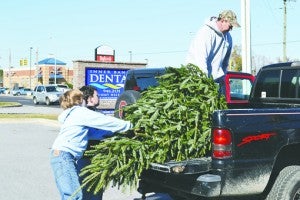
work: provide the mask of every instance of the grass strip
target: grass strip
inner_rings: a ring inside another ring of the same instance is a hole
[[[2,113],[4,114],[0,114],[0,119],[3,118],[11,118],[18,119],[27,118],[25,119],[32,118],[40,118],[52,120],[57,120],[58,115],[52,114],[38,114],[22,113]]]
[[[0,102],[0,107],[8,107],[17,106],[21,106],[23,105],[17,102]]]

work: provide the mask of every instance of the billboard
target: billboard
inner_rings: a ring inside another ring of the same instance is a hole
[[[100,106],[99,104],[100,109],[114,109],[116,101],[118,97],[124,90],[124,85],[128,69],[108,69],[106,68],[104,69],[87,67],[85,70],[86,80],[86,85],[91,85],[97,88],[98,93],[100,98]]]

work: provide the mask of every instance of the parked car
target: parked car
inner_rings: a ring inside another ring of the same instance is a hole
[[[68,85],[60,84],[55,84],[56,87],[57,85],[58,90],[64,92],[69,91],[67,90],[71,90],[70,89]]]
[[[136,102],[140,97],[142,92],[146,90],[150,87],[154,87],[158,86],[157,76],[159,76],[165,74],[165,68],[142,68],[140,69],[132,69],[127,71],[126,79],[124,85],[124,92],[118,97],[115,105],[115,109],[114,116],[118,118],[122,118],[124,117],[123,108],[124,106],[132,104]]]
[[[20,88],[13,89],[11,92],[11,94],[15,96],[24,95],[28,95],[28,96],[32,95],[32,90],[30,88],[18,87]]]
[[[23,92],[24,87],[19,87],[17,88],[13,88],[10,93],[14,96],[18,96],[21,95],[22,91]]]
[[[45,103],[48,105],[59,102],[59,98],[63,93],[63,92],[59,90],[57,86],[53,85],[38,85],[40,86],[36,86],[33,91],[33,102],[34,104]]]
[[[9,88],[5,88],[4,93],[5,94],[7,95],[10,94],[10,89]]]
[[[4,94],[5,90],[7,89],[3,87],[0,87],[0,94]]]
[[[24,90],[24,95],[31,96],[32,96],[33,92],[30,88],[24,88],[23,92]]]

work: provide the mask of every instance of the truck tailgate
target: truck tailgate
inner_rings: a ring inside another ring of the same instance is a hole
[[[189,160],[178,162],[173,161],[161,164],[156,163],[152,163],[148,170],[143,171],[139,185],[138,191],[143,194],[151,192],[163,192],[168,193],[173,195],[176,190],[176,193],[181,193],[181,196],[185,194],[187,195],[192,192],[193,186],[197,187],[197,178],[201,175],[206,173],[210,170],[211,162],[211,157],[201,158]]]

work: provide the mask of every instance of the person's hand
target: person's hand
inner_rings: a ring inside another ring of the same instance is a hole
[[[128,130],[124,132],[123,132],[119,134],[123,137],[132,138],[136,135],[135,134],[133,129],[129,129],[131,130]]]

